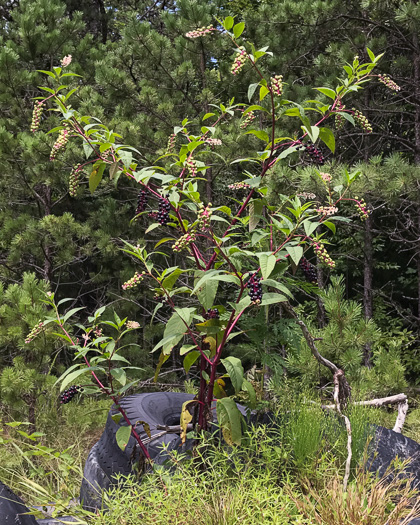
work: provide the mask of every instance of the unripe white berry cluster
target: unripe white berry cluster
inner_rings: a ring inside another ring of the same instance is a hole
[[[220,139],[214,138],[207,138],[206,141],[209,145],[214,146],[222,145],[222,141]]]
[[[174,150],[176,137],[175,134],[171,134],[168,140],[167,147],[167,152],[170,153]]]
[[[139,284],[143,279],[144,274],[136,272],[133,277],[122,285],[122,289],[125,290],[133,288]]]
[[[281,75],[276,75],[273,77],[271,77],[271,86],[273,90],[274,94],[278,95],[276,96],[281,96],[283,91],[283,76]]]
[[[360,111],[355,109],[356,108],[352,108],[354,113],[354,118],[357,124],[367,133],[372,133],[373,130],[371,125],[368,120]]]
[[[215,29],[212,24],[208,26],[204,26],[192,31],[188,32],[185,36],[189,38],[195,38],[202,37],[207,35],[213,31],[216,31],[216,27]]]
[[[55,143],[54,144],[50,153],[50,159],[51,161],[55,160],[56,157],[58,152],[64,149],[68,141],[69,136],[69,132],[67,129],[64,129],[60,130],[59,135]]]
[[[250,188],[250,185],[247,183],[243,181],[239,182],[238,182],[228,185],[228,188],[231,189],[235,190],[238,189],[245,189]]]
[[[356,201],[355,205],[358,212],[361,220],[363,221],[367,219],[371,212],[368,208],[364,199],[358,199],[358,197],[355,197]]]
[[[245,49],[242,45],[237,51],[236,54],[234,61],[232,65],[231,70],[232,74],[235,75],[240,71],[245,64],[247,59],[247,54]]]
[[[191,242],[194,242],[196,238],[195,233],[187,233],[181,237],[176,241],[172,247],[173,251],[175,252],[179,252],[188,247]]]
[[[337,130],[341,130],[344,125],[344,118],[341,114],[336,114],[335,117],[335,125]],[[335,109],[338,113],[344,111],[346,106],[342,103],[340,99],[337,104]]]
[[[40,121],[43,111],[44,107],[44,103],[41,101],[36,101],[34,106],[31,125],[30,130],[31,132],[35,132],[39,129]]]
[[[206,230],[209,227],[212,214],[211,208],[212,204],[210,202],[206,207],[201,203],[197,206],[199,207],[198,214],[198,228],[202,230]]]
[[[43,332],[44,324],[40,319],[39,321],[33,328],[27,336],[25,340],[25,344],[28,344],[39,335],[39,334],[42,330]]]
[[[320,215],[326,215],[328,216],[333,215],[338,212],[338,208],[334,206],[320,206],[320,207],[316,209],[317,213]]]
[[[194,160],[191,155],[187,160],[186,162],[188,170],[189,170],[190,174],[192,177],[196,177],[197,175],[197,168],[195,160]]]
[[[245,119],[241,122],[240,127],[242,129],[244,129],[252,123],[252,122],[256,117],[254,112],[253,111],[249,111],[246,115]]]
[[[316,241],[313,242],[313,247],[316,254],[319,260],[324,264],[332,268],[336,267],[335,266],[335,263],[331,258],[325,248],[323,244]]]
[[[394,82],[388,75],[384,75],[380,74],[379,76],[378,74],[378,80],[391,90],[395,92],[401,91],[401,87]]]
[[[76,164],[73,168],[70,174],[69,179],[69,193],[71,197],[75,197],[76,195],[77,189],[79,185],[80,177],[80,176],[82,172],[82,168],[80,164]]]

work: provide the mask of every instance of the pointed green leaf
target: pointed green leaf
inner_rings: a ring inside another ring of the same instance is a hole
[[[117,369],[111,369],[110,373],[123,387],[126,383],[127,378],[126,377],[126,371],[120,368],[115,368]]]
[[[131,435],[131,425],[130,427],[126,426],[122,426],[117,430],[115,438],[118,445],[122,451],[124,451],[127,445]]]
[[[244,30],[245,26],[245,24],[244,22],[240,22],[233,27],[233,32],[236,39],[239,38]]]
[[[225,18],[223,24],[224,28],[228,31],[233,27],[234,21],[233,17],[231,16],[229,16]]]
[[[240,445],[242,438],[242,423],[241,425],[242,416],[236,404],[232,398],[227,397],[217,400],[216,407],[218,422],[222,430],[223,436],[228,445]]]
[[[191,367],[197,360],[200,356],[200,353],[197,349],[196,351],[192,351],[188,353],[185,357],[183,362],[183,366],[184,368],[186,373],[188,373]]]
[[[261,274],[262,272],[263,279],[268,279],[268,278],[272,272],[276,264],[276,256],[272,254],[260,254],[258,258],[261,269]]]
[[[303,254],[303,248],[300,246],[286,246],[286,249],[296,266],[298,265],[301,258]]]
[[[329,88],[322,87],[320,88],[313,88],[315,89],[322,93],[333,100],[335,100],[336,96],[336,95],[335,91]]]
[[[330,150],[333,154],[335,151],[335,137],[331,129],[323,127],[321,129],[320,127],[319,137],[325,144]]]
[[[236,393],[238,393],[241,389],[244,378],[244,370],[240,359],[230,356],[224,359],[220,359],[227,372],[230,378]]]

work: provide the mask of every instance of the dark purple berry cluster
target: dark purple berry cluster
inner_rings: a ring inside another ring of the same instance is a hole
[[[247,286],[249,290],[249,295],[253,304],[258,304],[261,302],[262,298],[262,290],[261,279],[258,275],[254,273],[250,277],[247,283]]]
[[[75,396],[78,393],[83,391],[83,388],[79,385],[72,385],[72,386],[65,390],[60,396],[60,400],[61,404],[66,404],[70,402]]]
[[[219,319],[219,311],[216,309],[208,309],[206,313],[205,313],[203,317],[207,320],[214,319]]]
[[[148,192],[145,190],[143,190],[139,192],[137,201],[136,216],[140,213],[145,211],[147,205],[148,199]]]
[[[168,223],[170,219],[169,214],[170,208],[170,204],[166,200],[161,198],[159,201],[159,207],[157,217],[158,222],[163,225],[165,225]]]
[[[312,264],[304,257],[302,257],[299,263],[299,265],[305,277],[306,281],[311,282],[309,283],[317,284],[317,271],[316,267]]]
[[[309,157],[314,164],[318,165],[322,165],[325,163],[325,159],[323,155],[319,149],[315,147],[312,143],[306,143],[301,145],[307,150],[305,152]]]

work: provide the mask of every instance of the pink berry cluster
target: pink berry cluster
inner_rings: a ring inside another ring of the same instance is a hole
[[[331,181],[332,180],[332,176],[329,174],[324,172],[320,172],[320,175],[323,181],[327,183]]]
[[[324,264],[332,268],[336,267],[335,266],[335,263],[331,258],[325,248],[323,244],[316,241],[313,242],[313,247],[316,254],[319,260]]]
[[[370,211],[367,206],[365,201],[363,198],[359,200],[358,197],[355,197],[356,201],[355,205],[358,212],[361,220],[363,221],[367,219],[371,212]]]
[[[335,114],[335,125],[337,130],[339,130],[343,128],[344,124],[344,120],[345,120],[343,116],[339,114]],[[342,103],[341,98],[337,103],[335,109],[338,113],[344,111],[346,106]]]
[[[333,215],[338,212],[338,208],[334,206],[320,206],[320,207],[316,209],[317,213],[320,215],[326,215],[328,216]]]
[[[126,322],[126,328],[129,329],[136,329],[140,328],[140,324],[139,323],[135,321],[130,321],[130,320]]]
[[[212,31],[216,31],[216,27],[215,29],[212,24],[208,26],[204,26],[192,31],[188,32],[185,36],[189,38],[197,38],[205,36],[212,32]]]
[[[28,344],[34,339],[43,331],[44,327],[44,323],[40,320],[39,321],[33,328],[27,336],[25,340],[25,344]]]
[[[233,63],[231,69],[232,74],[235,75],[242,69],[246,62],[247,58],[247,54],[245,48],[242,46],[240,46],[236,53],[236,55]]]
[[[172,247],[173,251],[175,252],[179,252],[188,247],[191,243],[195,241],[196,238],[195,233],[187,233],[181,237],[176,241]]]
[[[222,145],[222,141],[220,139],[212,138],[207,138],[206,141],[209,145],[213,147],[216,146]]]
[[[139,284],[143,279],[144,274],[136,272],[132,278],[124,283],[122,286],[122,290],[127,290],[133,288]]]
[[[188,170],[192,178],[197,176],[197,168],[195,160],[194,160],[191,155],[187,160],[186,163]]]
[[[54,161],[56,157],[58,152],[64,149],[68,141],[69,137],[69,131],[66,129],[62,129],[64,130],[60,130],[59,135],[55,143],[54,144],[50,153],[50,161]]]
[[[82,168],[80,164],[76,164],[73,168],[69,176],[69,194],[71,197],[75,197],[80,180],[80,176],[82,173]]]
[[[30,130],[31,132],[35,132],[39,129],[40,121],[43,111],[44,107],[44,103],[41,101],[36,101],[34,106],[31,125]]]
[[[72,61],[72,55],[68,55],[64,57],[63,58],[61,61],[61,66],[64,68],[68,67]]]
[[[170,153],[174,151],[176,138],[175,134],[171,134],[168,139],[167,148],[167,152]]]
[[[283,76],[281,75],[276,75],[273,77],[271,77],[271,87],[273,91],[277,96],[281,96],[283,91]]]
[[[205,230],[209,227],[212,214],[211,208],[212,204],[210,203],[205,207],[201,202],[198,206],[198,228],[201,230]]]
[[[256,117],[253,111],[249,111],[246,115],[245,119],[241,122],[240,127],[242,129],[244,129],[252,123],[252,122]]]
[[[316,195],[313,193],[307,192],[303,192],[298,194],[297,195],[297,196],[307,200],[312,200],[316,199]]]
[[[233,190],[250,188],[250,185],[247,183],[243,181],[239,182],[238,182],[228,185],[228,188]]]
[[[391,90],[395,92],[401,91],[401,87],[394,82],[388,75],[384,75],[380,74],[379,76],[378,74],[378,80]]]
[[[371,125],[368,120],[360,111],[355,109],[356,108],[352,108],[352,109],[354,113],[353,115],[356,122],[366,133],[372,133],[373,130]]]

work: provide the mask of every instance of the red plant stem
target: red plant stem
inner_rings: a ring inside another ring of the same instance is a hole
[[[131,428],[131,432],[139,445],[145,457],[151,462],[151,458],[146,448],[140,437],[136,431],[134,425],[130,421],[124,410],[120,405],[118,400],[116,396],[110,395],[109,391],[102,383],[97,376],[94,371],[91,371],[92,376],[94,377],[98,385],[104,393],[110,397],[114,402],[117,408],[124,418],[127,423]],[[77,346],[65,328],[61,321],[57,308],[54,304],[59,326],[67,337],[70,339],[72,346]],[[86,356],[83,357],[89,369],[91,366]],[[85,339],[85,346],[87,342]]]

